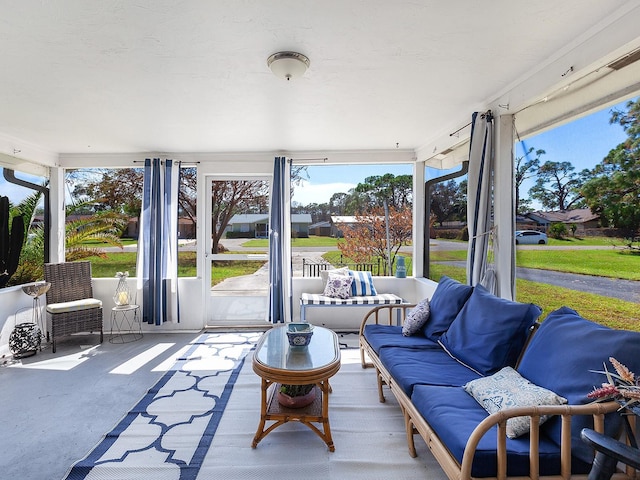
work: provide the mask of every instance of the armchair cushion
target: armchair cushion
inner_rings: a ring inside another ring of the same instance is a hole
[[[54,314],[85,310],[95,308],[102,308],[102,301],[97,299],[91,298],[73,301],[50,304],[49,303],[46,307],[47,312]]]

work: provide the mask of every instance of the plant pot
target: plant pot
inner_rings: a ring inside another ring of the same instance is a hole
[[[290,408],[302,408],[311,404],[315,400],[316,396],[316,388],[314,387],[310,392],[304,395],[300,396],[292,397],[282,392],[278,391],[277,394],[277,399],[280,404],[285,407]]]

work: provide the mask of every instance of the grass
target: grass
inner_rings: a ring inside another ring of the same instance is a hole
[[[541,269],[600,276],[630,280],[640,280],[640,255],[635,255],[624,251],[610,249],[612,250],[518,250],[516,254],[516,265],[521,267]]]
[[[136,276],[136,252],[115,252],[111,253],[107,253],[107,258],[95,257],[89,257],[92,265],[92,276],[96,278],[115,277],[116,272],[121,271],[128,271],[131,277]],[[266,262],[262,261],[246,260],[248,261],[214,261],[212,267],[211,277],[212,286],[217,284],[227,278],[243,275],[247,275],[252,274],[260,268]],[[178,253],[178,277],[196,277],[196,252],[187,251]]]
[[[612,328],[636,331],[640,331],[640,311],[637,304],[616,299],[545,284],[520,279],[516,280],[516,300],[520,302],[537,304],[544,310],[540,318],[544,319],[552,311],[562,306],[569,306],[577,311],[583,317],[595,322]],[[466,272],[464,268],[443,264],[433,264],[430,270],[430,278],[437,282],[443,274],[462,282],[466,282]]]
[[[550,237],[548,238],[550,246],[605,246],[624,245],[625,243],[624,239],[609,237],[573,237],[569,236],[562,239],[557,239]]]
[[[540,269],[607,277],[629,280],[640,280],[640,255],[636,255],[620,250],[528,250],[516,249],[516,265],[519,267]],[[456,261],[466,261],[467,250],[448,250],[430,252],[430,258],[431,262]]]
[[[291,242],[292,247],[336,247],[338,239],[333,237],[313,236],[306,238],[293,238]],[[268,239],[251,239],[242,244],[243,247],[268,247],[269,242]],[[224,245],[224,239],[220,242]]]

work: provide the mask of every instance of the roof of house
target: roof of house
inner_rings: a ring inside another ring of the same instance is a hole
[[[530,218],[542,220],[548,222],[577,223],[585,223],[590,221],[599,219],[599,215],[592,213],[589,208],[585,208],[579,209],[546,212],[538,211],[532,212],[528,215]]]

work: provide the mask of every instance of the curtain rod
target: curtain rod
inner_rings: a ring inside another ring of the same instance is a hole
[[[319,157],[317,158],[297,158],[299,159],[291,158],[288,160],[291,162],[315,162],[320,161],[324,162],[328,161],[328,157]]]
[[[190,162],[185,162],[179,161],[177,162],[181,165],[189,166],[192,165],[196,165],[201,163],[200,161]],[[143,163],[146,161],[138,160],[134,160],[133,163]],[[162,164],[162,161],[161,162]]]

